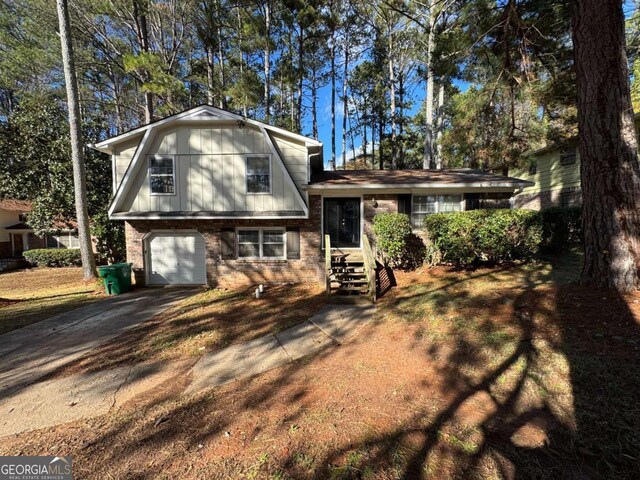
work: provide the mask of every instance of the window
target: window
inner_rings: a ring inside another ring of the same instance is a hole
[[[537,172],[537,162],[536,160],[532,160],[529,164],[529,168],[528,171],[530,175],[535,175]]]
[[[563,151],[561,154],[560,158],[560,162],[562,166],[566,166],[575,164],[576,160],[576,153],[575,148],[571,150]]]
[[[270,193],[271,189],[271,160],[269,156],[246,156],[246,189],[247,193]]]
[[[563,208],[573,207],[580,206],[581,202],[581,197],[579,191],[570,191],[566,192],[562,192],[560,195],[560,206]]]
[[[75,249],[79,248],[79,240],[76,234],[72,232],[64,232],[58,235],[47,235],[45,238],[45,242],[46,248],[53,249],[64,249],[66,248]]]
[[[276,228],[266,228],[264,229],[246,229],[238,230],[238,258],[246,258],[285,259],[285,230]]]
[[[21,222],[26,222],[27,220],[27,215],[25,214],[19,214],[18,217],[18,221]]]
[[[421,227],[425,217],[431,213],[444,212],[454,212],[462,210],[461,201],[462,197],[459,193],[455,195],[413,195],[411,221],[413,226],[417,228]]]
[[[51,248],[56,248],[54,249],[60,248],[58,240],[58,236],[51,235],[47,235],[46,238],[46,248],[50,249]]]
[[[151,195],[171,195],[175,194],[175,163],[173,157],[150,157],[149,166],[150,181]]]
[[[260,257],[260,230],[242,230],[238,232],[238,256],[245,258],[256,258]]]
[[[421,227],[424,219],[426,215],[436,212],[436,195],[427,195],[425,196],[413,196],[412,213],[411,217],[412,223],[415,227]]]
[[[438,198],[438,212],[456,212],[461,210],[461,195],[440,195]]]

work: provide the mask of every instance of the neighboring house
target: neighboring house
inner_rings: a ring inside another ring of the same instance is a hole
[[[514,197],[513,202],[514,207],[540,210],[553,206],[567,207],[581,205],[580,159],[577,144],[577,138],[573,138],[561,143],[537,150],[527,155],[525,167],[508,169],[509,174],[535,183],[534,185],[527,187]]]
[[[26,223],[28,214],[31,210],[31,202],[23,200],[5,199],[0,201],[0,258],[20,258],[24,251],[43,248],[79,248],[78,239],[74,231],[62,227],[56,234],[43,237],[36,236],[30,226]]]
[[[0,201],[0,258],[14,258],[21,257],[23,251],[35,248],[42,248],[44,243],[43,239],[34,235],[32,230],[26,223],[26,215],[31,209],[31,205],[29,201],[10,199],[4,199]]]
[[[363,236],[371,231],[373,217],[380,212],[406,212],[418,225],[428,213],[470,209],[485,206],[508,206],[510,197],[518,189],[531,186],[531,182],[468,170],[435,171],[431,170],[383,170],[324,171],[322,144],[316,140],[209,106],[200,106],[90,146],[113,157],[114,196],[109,209],[110,219],[125,220],[127,258],[135,267],[143,268],[147,283],[154,285],[184,284],[234,285],[267,282],[315,281],[325,278],[324,234],[328,234],[334,251],[357,252],[363,245]]]

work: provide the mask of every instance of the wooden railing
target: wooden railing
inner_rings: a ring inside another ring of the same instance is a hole
[[[377,297],[376,272],[377,271],[375,258],[366,233],[363,237],[363,257],[366,274],[367,274],[369,294],[373,302],[376,302]]]
[[[329,295],[331,292],[331,277],[330,279],[331,273],[332,264],[331,249],[331,243],[329,235],[325,235],[324,243],[325,253],[325,263],[326,291]]]

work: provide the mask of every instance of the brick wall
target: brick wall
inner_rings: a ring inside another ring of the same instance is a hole
[[[372,240],[373,232],[373,218],[380,213],[398,213],[398,205],[397,194],[373,195],[367,195],[363,195],[363,209],[364,231]],[[374,200],[376,205],[378,206],[374,206]]]
[[[151,231],[164,230],[196,230],[203,235],[205,241],[208,283],[212,286],[231,287],[264,283],[289,282],[324,281],[323,260],[321,249],[321,197],[313,195],[309,199],[310,219],[261,220],[257,219],[191,220],[134,220],[125,222],[125,229],[127,261],[133,263],[133,268],[144,268],[143,237]],[[276,226],[281,227],[296,227],[300,229],[300,260],[271,260],[255,261],[234,259],[234,260],[221,259],[220,230],[224,228],[253,226],[260,227]]]

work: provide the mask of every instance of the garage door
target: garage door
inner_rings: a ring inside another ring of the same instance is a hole
[[[149,264],[149,285],[197,285],[206,284],[206,274],[205,245],[203,237],[199,234],[175,234],[153,234],[148,241]]]

